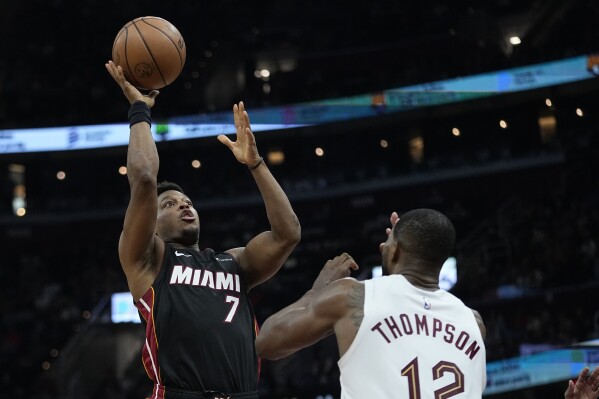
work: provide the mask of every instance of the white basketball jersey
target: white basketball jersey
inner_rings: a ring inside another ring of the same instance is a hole
[[[482,336],[472,311],[453,295],[441,289],[433,292],[420,289],[410,284],[402,275],[391,275],[365,281],[364,317],[355,339],[348,350],[339,361],[342,399],[366,399],[370,398],[417,399],[480,399],[486,383],[486,352]]]

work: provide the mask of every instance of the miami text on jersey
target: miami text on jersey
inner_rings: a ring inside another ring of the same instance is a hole
[[[207,287],[218,290],[226,290],[240,292],[240,278],[238,274],[223,272],[214,272],[209,270],[199,269],[195,269],[187,266],[175,265],[170,280],[170,284],[180,284]]]

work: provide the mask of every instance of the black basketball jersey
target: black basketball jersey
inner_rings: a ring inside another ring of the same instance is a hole
[[[136,304],[146,330],[146,339],[142,352],[142,360],[147,373],[154,384],[154,394],[157,398],[168,397],[169,388],[193,391],[217,391],[227,393],[257,391],[259,372],[258,358],[255,353],[254,342],[257,331],[257,323],[247,293],[247,289],[241,277],[239,266],[233,256],[227,253],[217,253],[210,249],[199,251],[191,249],[176,249],[166,243],[163,263],[160,271],[151,287]]]

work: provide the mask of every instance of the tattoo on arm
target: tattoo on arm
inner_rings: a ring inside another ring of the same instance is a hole
[[[347,303],[351,313],[350,316],[356,328],[359,328],[363,319],[364,315],[364,286],[356,284],[351,290],[348,294],[348,303]]]

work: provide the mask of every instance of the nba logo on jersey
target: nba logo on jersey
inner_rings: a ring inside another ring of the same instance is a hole
[[[423,296],[422,298],[423,298],[424,305],[424,309],[429,310],[431,309],[431,305],[427,298]]]

